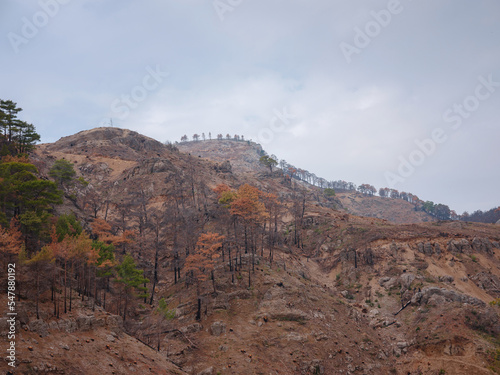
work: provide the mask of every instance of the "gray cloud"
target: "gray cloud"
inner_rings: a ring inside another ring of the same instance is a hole
[[[134,1],[57,0],[58,9],[27,43],[19,45],[17,54],[9,40],[9,32],[22,36],[23,19],[34,22],[34,16],[56,0],[18,2],[11,0],[0,4],[1,97],[16,100],[24,109],[23,116],[37,126],[44,142],[96,126],[111,117],[115,125],[133,129],[160,140],[178,140],[185,133],[237,133],[256,140],[262,129],[268,128],[276,110],[288,109],[295,117],[264,146],[268,151],[328,179],[345,179],[359,184],[369,182],[378,187],[387,186],[384,173],[397,170],[400,157],[407,158],[416,148],[415,141],[428,138],[435,128],[446,128],[448,139],[395,188],[412,192],[425,199],[447,204],[459,211],[490,208],[499,204],[497,189],[500,179],[496,171],[500,155],[498,119],[500,89],[487,100],[454,132],[442,118],[445,111],[474,92],[478,77],[492,75],[500,82],[500,3],[492,0],[420,2],[401,0],[399,6],[403,10],[392,18],[348,64],[340,46],[342,42],[354,45],[357,28],[364,30],[374,19],[373,13],[387,9],[391,1],[351,2],[319,0],[312,2],[296,0],[243,1],[220,19],[211,1]],[[121,119],[111,105],[141,85],[149,67],[158,67],[169,74]]]

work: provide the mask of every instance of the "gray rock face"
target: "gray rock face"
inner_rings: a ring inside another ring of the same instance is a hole
[[[441,248],[439,244],[440,243],[435,243],[434,246],[434,250],[436,254],[440,255],[441,253]]]
[[[85,316],[87,315],[81,315],[72,319],[62,319],[51,321],[48,323],[41,319],[39,320],[33,320],[28,323],[27,326],[30,331],[38,333],[40,335],[45,336],[49,335],[49,330],[57,330],[69,333],[77,331],[85,331],[106,326],[110,328],[121,330],[123,327],[123,322],[121,317],[113,315],[108,316],[104,318],[97,318],[93,315]]]
[[[440,247],[439,243],[421,242],[417,244],[417,250],[421,253],[427,256],[432,256],[433,254],[440,255],[442,251],[441,247]]]
[[[415,293],[411,300],[413,304],[429,304],[438,305],[447,302],[454,302],[465,303],[478,306],[485,306],[485,303],[477,298],[451,291],[444,288],[432,287],[426,287],[420,292]]]
[[[128,177],[131,177],[137,175],[141,175],[158,173],[170,171],[174,171],[175,167],[170,160],[166,159],[154,158],[156,159],[152,159],[144,161],[138,166],[133,169]]]
[[[210,331],[213,336],[219,336],[226,332],[226,325],[224,322],[220,321],[213,323],[210,328]]]
[[[417,246],[419,252],[428,256],[431,256],[434,252],[433,246],[432,246],[430,242],[424,242],[426,243],[420,242]]]
[[[77,330],[77,325],[74,319],[62,319],[57,322],[58,328],[60,330],[69,333],[73,332]]]
[[[34,320],[29,323],[29,330],[37,333],[43,337],[48,336],[48,331],[49,327],[47,323],[44,321],[40,319],[36,320]]]
[[[93,317],[89,316],[81,315],[76,318],[76,321],[78,329],[78,330],[85,331],[90,330],[92,327],[92,323]]]
[[[415,279],[416,278],[414,274],[410,273],[405,273],[400,276],[399,281],[400,284],[402,289],[409,289],[411,285],[411,284]]]
[[[448,243],[448,251],[452,253],[457,254],[461,253],[470,254],[472,250],[472,249],[469,243],[466,239],[462,239],[458,240],[450,240]]]
[[[494,253],[493,249],[493,245],[491,242],[488,238],[481,238],[475,237],[472,241],[472,247],[474,251],[491,255],[495,254]]]
[[[500,298],[500,279],[495,275],[484,272],[481,272],[469,278],[478,286],[483,289],[496,298]]]
[[[379,280],[379,285],[383,287],[387,290],[390,289],[395,286],[398,285],[399,279],[396,277],[384,277]]]

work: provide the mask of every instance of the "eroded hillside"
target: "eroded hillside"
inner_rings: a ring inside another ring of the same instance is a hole
[[[90,185],[69,189],[60,212],[74,212],[90,232],[97,219],[107,219],[114,239],[126,232],[133,232],[133,241],[116,243],[117,260],[129,252],[150,281],[147,286],[148,297],[132,299],[124,311],[120,286],[110,281],[104,310],[101,292],[86,291],[72,313],[60,313],[59,319],[53,316],[50,287],[41,296],[44,313],[37,320],[29,291],[20,305],[24,315],[17,328],[22,332],[19,356],[21,373],[53,372],[73,374],[77,367],[88,373],[136,373],[247,374],[489,374],[500,371],[498,306],[489,304],[500,297],[500,226],[457,222],[432,222],[417,224],[396,224],[380,218],[357,216],[340,210],[347,196],[328,197],[319,189],[256,166],[258,159],[243,142],[228,141],[218,158],[210,157],[210,142],[196,142],[197,152],[185,153],[130,131],[102,128],[67,137],[54,144],[41,146],[31,158],[45,176],[56,159],[64,157]],[[204,233],[218,233],[225,236],[211,273],[201,280],[192,277],[188,256],[201,250],[198,240]],[[245,184],[257,187],[264,210],[257,215],[244,216],[244,206],[230,206]],[[378,199],[372,211],[374,217],[383,208]],[[230,159],[226,156],[236,142],[240,147]],[[89,367],[69,365],[88,361]],[[226,185],[218,194],[212,189]],[[92,362],[89,353],[99,356]],[[61,298],[63,288],[55,293]]]

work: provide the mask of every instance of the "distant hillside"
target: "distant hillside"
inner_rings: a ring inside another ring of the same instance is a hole
[[[74,154],[86,155],[99,154],[113,158],[119,158],[123,160],[133,160],[135,161],[144,159],[164,156],[169,153],[167,147],[160,142],[136,132],[125,129],[108,127],[101,127],[83,131],[76,134],[62,138],[55,143],[40,145],[39,148],[52,152],[62,152]]]
[[[202,141],[183,142],[176,145],[181,152],[190,153],[192,156],[204,158],[219,162],[229,161],[232,167],[234,172],[264,172],[268,169],[264,167],[258,162],[263,152],[261,145],[248,141],[222,140],[206,140]]]
[[[259,162],[260,157],[264,151],[260,145],[255,143],[246,141],[224,140],[206,140],[204,141],[193,141],[180,143],[176,145],[181,152],[189,153],[193,156],[219,162],[230,161],[234,173],[264,173],[268,172],[267,167],[263,167]],[[355,191],[337,193],[337,197],[345,210],[351,214],[388,220],[397,223],[415,223],[437,221],[432,216],[422,211],[415,211],[415,205],[401,199],[395,199],[364,195]]]
[[[366,196],[357,192],[343,192],[336,195],[348,212],[355,215],[371,217],[388,220],[397,223],[408,223],[431,222],[438,221],[434,217],[422,211],[415,211],[415,205],[401,199],[384,198],[373,196]]]

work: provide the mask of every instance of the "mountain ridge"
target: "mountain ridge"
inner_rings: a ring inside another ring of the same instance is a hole
[[[499,349],[494,340],[500,329],[495,302],[500,296],[500,228],[496,225],[446,221],[398,224],[384,219],[347,213],[341,200],[356,200],[355,208],[373,204],[371,214],[377,215],[379,197],[366,197],[361,194],[328,196],[324,190],[261,166],[255,171],[259,149],[241,145],[233,156],[249,153],[240,167],[227,166],[226,150],[219,148],[218,160],[209,159],[211,142],[195,146],[204,148],[182,152],[177,145],[155,144],[159,152],[140,152],[143,142],[129,132],[98,130],[38,148],[32,157],[45,177],[56,159],[63,157],[72,162],[78,175],[91,183],[67,197],[59,212],[73,212],[90,232],[97,219],[107,220],[115,237],[130,231],[137,237],[135,241],[117,244],[116,254],[119,259],[129,252],[151,281],[147,287],[152,302],[132,301],[124,328],[131,335],[153,346],[160,345],[160,352],[187,374],[246,374],[251,373],[332,374],[341,369],[347,373],[436,375],[443,369],[457,375],[492,374],[488,366],[500,369],[490,355]],[[196,288],[186,269],[188,254],[199,251],[198,238],[207,233],[218,233],[226,237],[212,276]],[[264,208],[272,213],[262,222],[243,221],[231,208],[231,201],[246,183],[256,187]],[[107,298],[107,308],[121,314],[119,289],[112,285]],[[160,298],[175,315],[171,320],[162,320],[158,313]],[[264,205],[271,196],[276,195],[276,206]],[[213,190],[228,192],[229,203]],[[26,327],[31,334],[33,318],[32,314]],[[50,305],[50,289],[43,299]],[[119,155],[109,146],[119,145]]]

